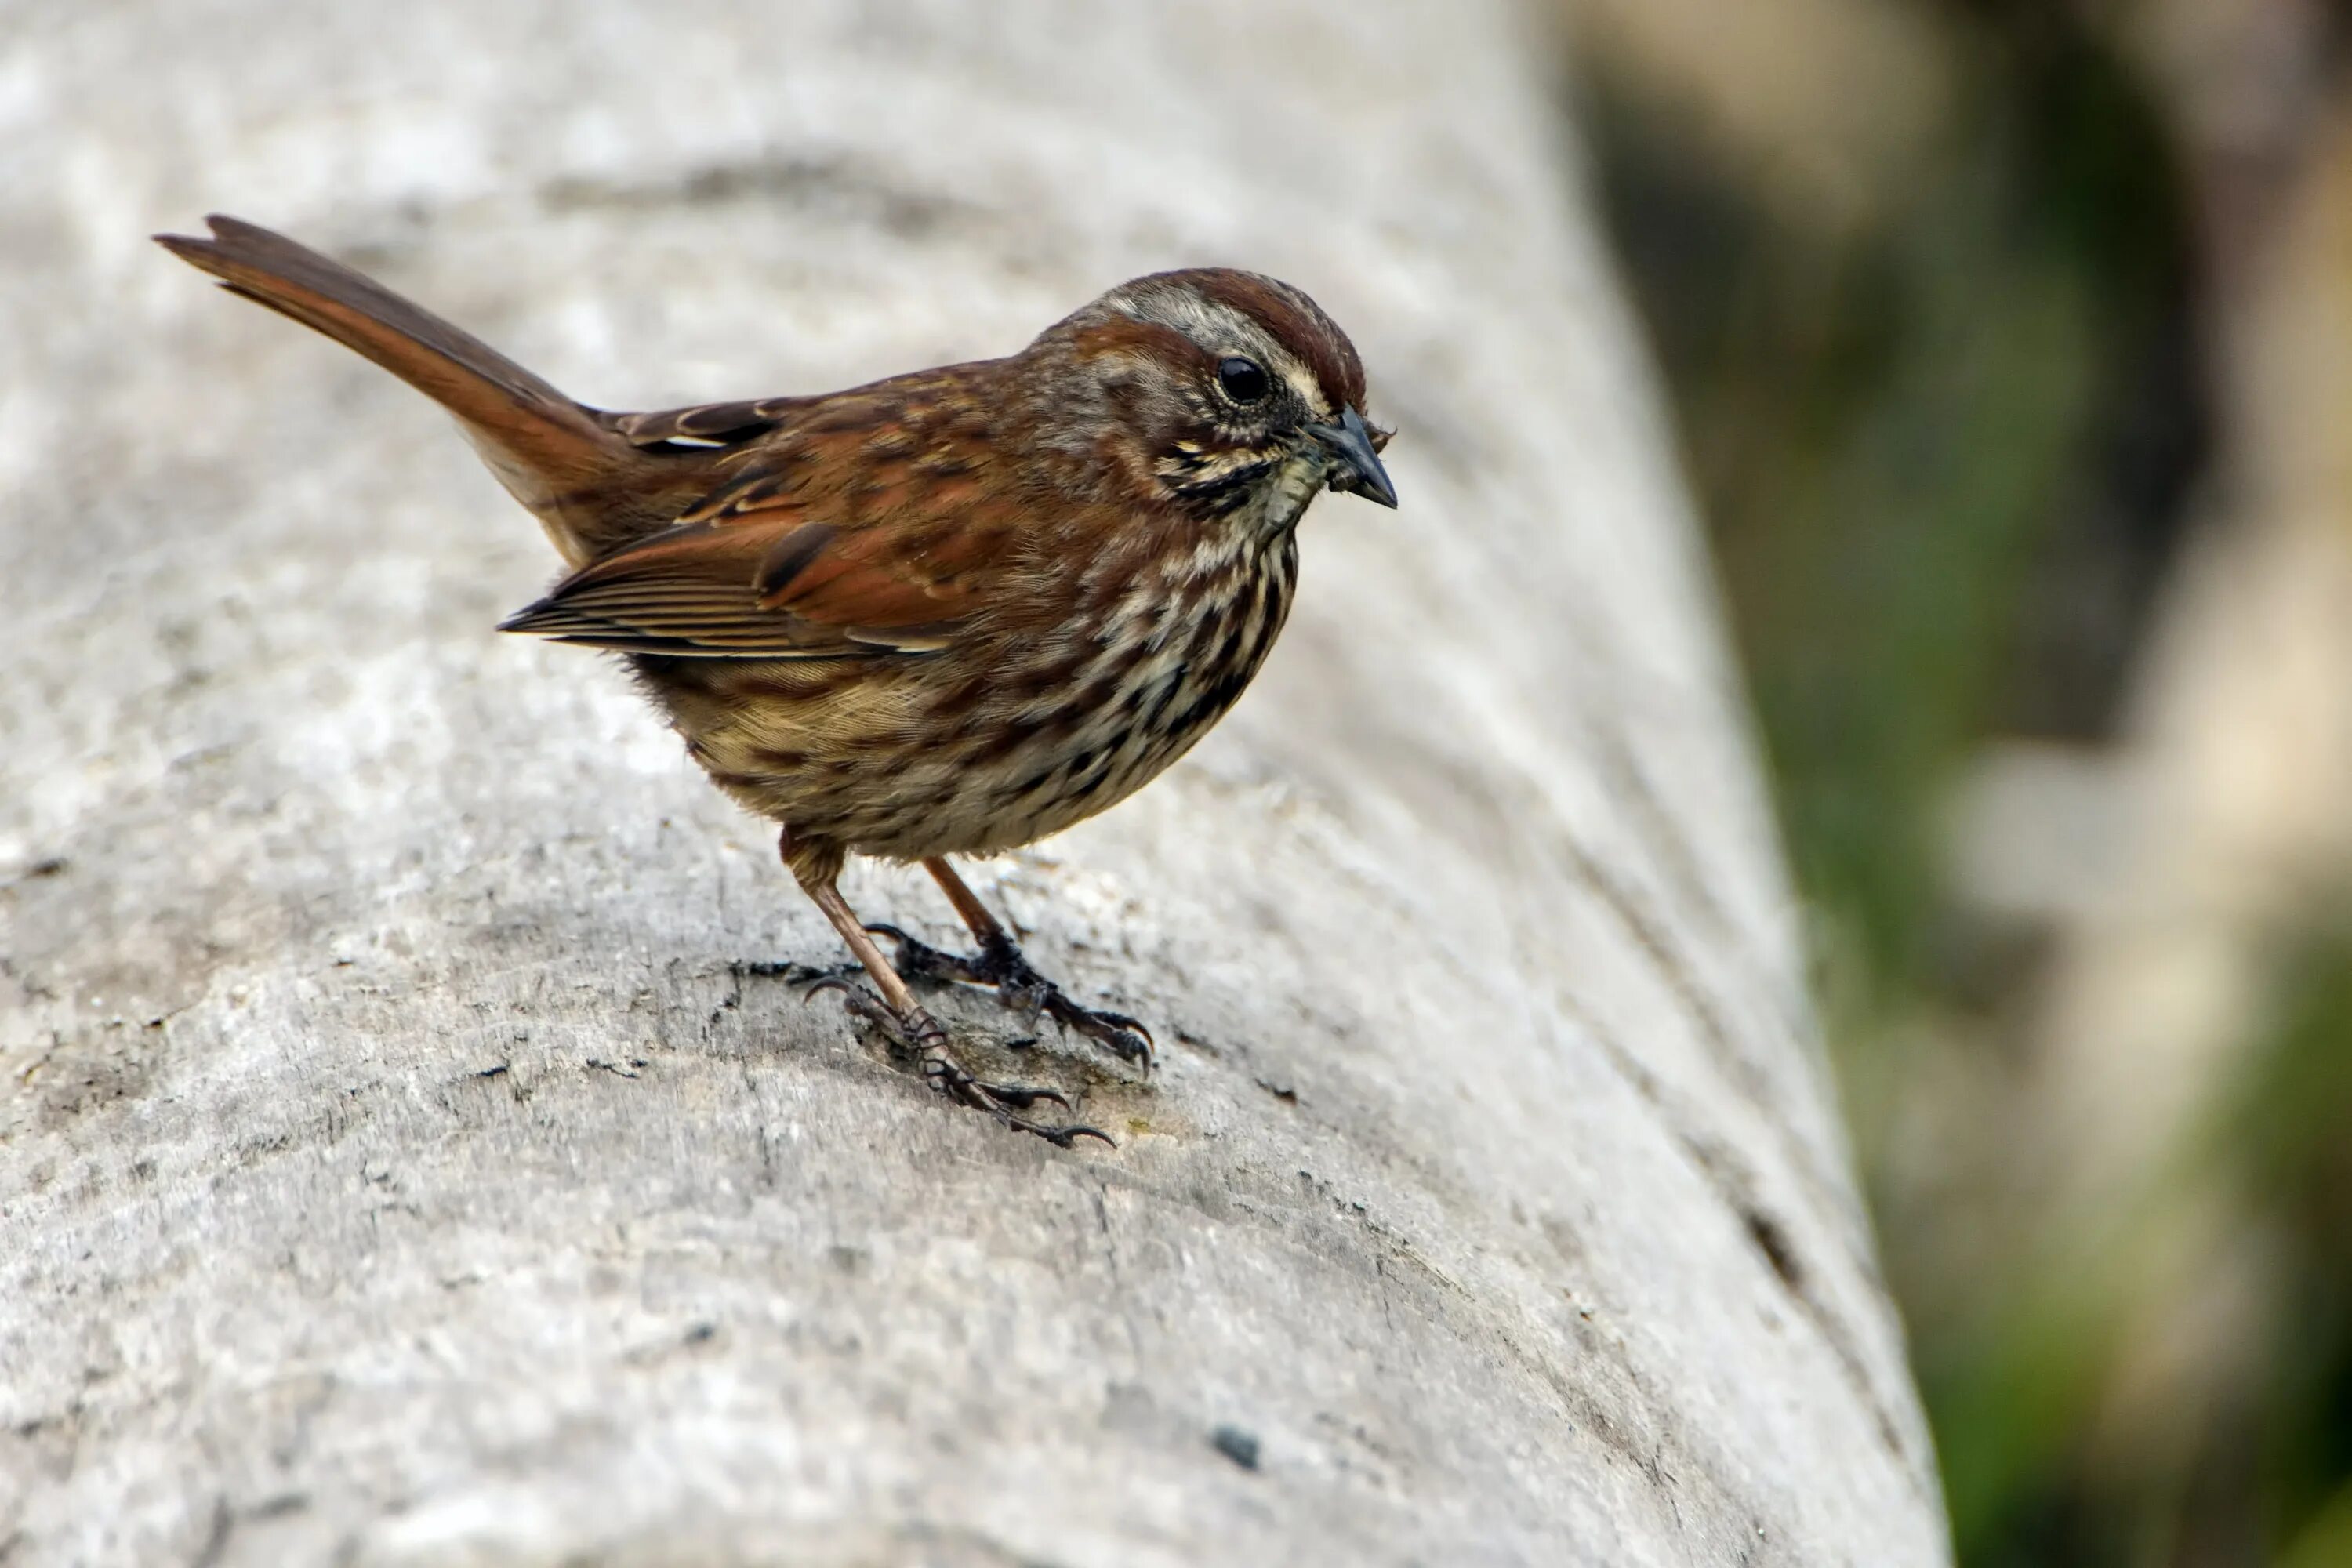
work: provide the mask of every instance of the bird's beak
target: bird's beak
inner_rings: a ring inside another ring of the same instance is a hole
[[[1338,425],[1307,424],[1304,432],[1331,451],[1340,461],[1328,480],[1331,489],[1354,493],[1392,509],[1398,505],[1397,494],[1378,456],[1379,447],[1385,443],[1385,433],[1376,436],[1356,409],[1346,408]]]

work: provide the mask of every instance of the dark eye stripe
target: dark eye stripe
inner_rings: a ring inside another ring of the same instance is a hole
[[[1223,516],[1247,501],[1254,488],[1276,465],[1271,458],[1245,460],[1193,477],[1170,479],[1169,487],[1178,497],[1213,516]]]

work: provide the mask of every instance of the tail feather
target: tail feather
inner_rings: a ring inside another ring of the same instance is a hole
[[[566,558],[575,566],[673,519],[681,496],[692,492],[691,478],[641,449],[546,382],[463,331],[359,273],[276,233],[232,217],[212,216],[210,239],[159,234],[158,243],[236,293],[300,322],[357,352],[439,403],[452,414],[501,482],[538,516]]]

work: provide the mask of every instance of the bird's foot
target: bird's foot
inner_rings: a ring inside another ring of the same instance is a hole
[[[1022,1016],[1024,1027],[1034,1028],[1039,1016],[1050,1017],[1061,1027],[1079,1033],[1126,1061],[1139,1064],[1147,1075],[1153,1066],[1153,1043],[1148,1029],[1139,1020],[1120,1013],[1086,1009],[1070,1001],[1057,985],[1036,973],[1010,938],[1000,934],[986,941],[976,954],[960,955],[934,948],[889,924],[868,924],[867,931],[891,939],[898,946],[896,968],[906,978],[952,981],[994,988],[1003,1005]]]
[[[982,1081],[964,1067],[952,1049],[945,1028],[920,1008],[902,1016],[866,987],[842,978],[827,976],[807,988],[806,999],[828,991],[839,991],[848,1012],[875,1026],[898,1047],[916,1058],[926,1083],[954,1104],[987,1112],[1009,1128],[1035,1135],[1064,1149],[1073,1148],[1076,1139],[1087,1136],[1117,1147],[1110,1136],[1089,1125],[1045,1123],[1024,1115],[1042,1101],[1051,1101],[1067,1111],[1074,1108],[1057,1090]]]

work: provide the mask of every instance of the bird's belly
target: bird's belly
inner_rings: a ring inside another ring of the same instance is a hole
[[[1127,646],[1106,635],[1024,647],[996,647],[855,660],[762,661],[639,659],[640,672],[718,785],[748,808],[788,826],[794,836],[889,858],[1003,852],[1057,832],[1128,797],[1175,762],[1232,707],[1262,663],[1287,611],[1287,572],[1163,620]]]

